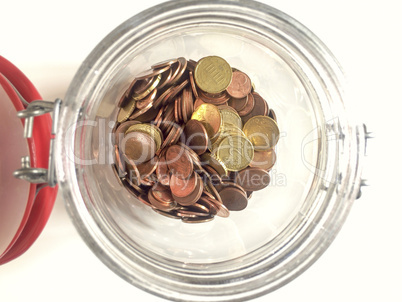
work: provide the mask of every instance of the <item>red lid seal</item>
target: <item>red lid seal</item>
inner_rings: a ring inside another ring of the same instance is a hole
[[[0,101],[2,126],[0,132],[0,136],[2,143],[2,149],[0,161],[0,176],[1,180],[0,187],[0,225],[0,265],[9,262],[24,253],[33,243],[41,233],[49,217],[54,204],[57,193],[57,186],[52,187],[45,184],[29,183],[22,179],[18,179],[13,176],[12,171],[21,168],[21,156],[24,162],[39,171],[43,171],[48,168],[52,121],[49,113],[34,117],[34,124],[31,138],[23,138],[23,126],[26,122],[22,118],[18,118],[16,113],[25,109],[30,102],[42,99],[33,85],[23,73],[7,60],[0,56]]]

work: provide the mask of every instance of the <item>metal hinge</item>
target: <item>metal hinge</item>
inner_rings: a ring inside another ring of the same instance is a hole
[[[24,134],[24,138],[30,138],[32,134],[35,117],[52,112],[53,114],[52,119],[53,119],[52,123],[50,143],[49,152],[48,169],[40,168],[32,168],[30,164],[30,156],[25,156],[21,158],[21,168],[13,172],[14,177],[26,180],[26,181],[37,184],[46,184],[51,187],[54,187],[57,183],[55,171],[54,146],[54,142],[56,133],[56,129],[58,122],[62,100],[57,98],[54,102],[39,100],[28,103],[23,99],[23,103],[27,105],[25,109],[17,113],[17,117],[25,119]]]

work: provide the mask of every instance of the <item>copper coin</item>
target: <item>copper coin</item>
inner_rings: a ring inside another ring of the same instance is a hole
[[[186,70],[187,65],[187,61],[185,58],[181,57],[179,57],[177,62],[178,64],[177,71],[173,77],[171,81],[171,84],[173,84],[179,81],[182,77]]]
[[[216,215],[222,217],[229,217],[230,213],[228,209],[223,203],[212,197],[208,196],[205,195],[200,198],[200,202],[203,201],[207,203],[211,206],[211,210],[214,209],[216,209]]]
[[[244,209],[247,207],[248,201],[246,194],[239,190],[239,189],[232,187],[228,187],[226,188],[225,188],[221,191],[219,193],[222,199],[223,204],[225,205],[228,210],[233,211],[239,211]]]
[[[176,206],[176,202],[171,197],[171,195],[169,191],[157,191],[149,190],[148,193],[148,198],[150,203],[155,207],[160,210],[167,211],[173,210]]]
[[[150,77],[152,78],[147,78],[142,80],[136,79],[134,79],[130,85],[130,86],[127,91],[127,96],[129,97],[134,94],[137,95],[141,95],[151,87],[154,81],[154,78]]]
[[[174,123],[173,127],[171,129],[166,137],[166,138],[163,143],[161,147],[161,149],[163,149],[168,146],[173,144],[174,141],[177,135],[180,135],[181,127],[178,125]]]
[[[209,165],[205,165],[202,167],[206,170],[210,177],[210,180],[214,186],[215,186],[222,183],[222,179],[218,172]]]
[[[194,111],[194,99],[193,95],[191,91],[191,89],[190,88],[188,92],[190,97],[186,98],[186,103],[187,113],[188,121],[191,118],[192,114]]]
[[[153,102],[157,94],[157,89],[154,89],[148,96],[142,99],[137,101],[136,104],[137,109],[142,109],[148,106],[149,104]]]
[[[211,177],[209,173],[201,166],[199,167],[196,165],[194,165],[194,171],[195,171],[199,174],[202,179],[204,183],[205,184],[207,180],[211,181]]]
[[[210,214],[209,208],[205,206],[198,203],[196,203],[190,206],[184,207],[187,210],[198,213],[206,214]]]
[[[206,217],[194,217],[196,218],[186,217],[182,218],[182,221],[185,223],[203,223],[212,221],[215,218],[212,216],[208,216]]]
[[[122,157],[122,161],[123,159],[126,164],[126,168],[127,174],[125,178],[131,185],[140,186],[141,183],[140,182],[141,176],[137,167],[137,166],[134,161],[128,158],[127,157],[127,156],[123,154]]]
[[[197,64],[197,62],[191,59],[187,61],[187,70],[191,71],[193,73]]]
[[[195,211],[187,210],[186,207],[181,208],[183,209],[178,209],[177,211],[179,215],[179,216],[184,217],[195,217],[193,218],[200,217],[206,217],[211,215],[208,213],[197,212]]]
[[[202,98],[197,97],[194,103],[194,110],[195,110],[201,105],[206,103],[201,99]]]
[[[145,90],[140,92],[141,93],[135,92],[131,93],[130,98],[132,99],[130,100],[136,101],[140,100],[144,98],[152,92],[157,86],[160,82],[162,75],[160,74],[151,78],[151,83],[146,85]]]
[[[153,103],[153,107],[156,108],[160,108],[161,105],[162,107],[163,101],[168,94],[174,89],[174,86],[171,86],[165,90],[162,94],[157,97],[157,98]]]
[[[237,188],[245,194],[247,194],[246,190],[241,186],[238,184],[234,182],[228,181],[222,181],[220,184],[215,186],[216,190],[219,192],[226,188],[231,187]]]
[[[201,162],[198,155],[190,148],[185,144],[183,143],[184,139],[183,140],[177,143],[177,144],[185,149],[188,153],[192,161],[193,165],[193,170],[197,171],[202,170]]]
[[[147,161],[143,163],[139,163],[137,166],[139,173],[141,176],[141,178],[144,178],[150,176],[156,170],[159,160],[158,156],[155,155],[155,156],[148,161]]]
[[[178,144],[179,140],[184,141],[184,137],[183,133],[184,125],[181,125],[179,129],[177,129],[177,131],[173,138],[172,145]]]
[[[124,135],[128,128],[133,125],[141,123],[138,121],[126,121],[122,123],[116,128],[116,129],[113,136],[112,135],[113,144],[119,145],[121,141],[124,137]]]
[[[182,96],[182,106],[183,122],[186,123],[190,118],[193,111],[193,104],[194,100],[193,99],[193,95],[191,89],[191,87],[185,87],[187,88],[183,89]]]
[[[170,59],[162,61],[158,63],[152,65],[151,68],[153,69],[157,69],[162,68],[168,66],[170,67],[172,65],[178,61],[178,59],[176,58],[172,59]]]
[[[199,92],[199,98],[201,98],[205,103],[209,103],[215,105],[220,105],[225,103],[229,101],[230,100],[230,96],[224,91],[220,93],[216,94],[209,94],[201,90]]]
[[[173,174],[170,179],[170,188],[173,195],[179,197],[185,197],[190,195],[195,189],[197,185],[197,180],[200,178],[196,176],[194,171],[189,178],[185,178],[185,179],[178,177],[177,176]]]
[[[276,161],[276,154],[274,150],[275,149],[270,149],[267,151],[256,151],[255,150],[253,159],[249,165],[250,167],[254,167],[259,168],[266,170],[270,170],[274,165]]]
[[[195,177],[197,178],[196,182],[197,182],[196,186],[193,192],[189,195],[184,197],[180,197],[173,194],[172,194],[175,201],[179,204],[183,206],[189,206],[195,204],[200,198],[202,194],[204,188],[203,183],[200,177],[197,173],[195,173]]]
[[[166,134],[167,134],[165,139],[162,144],[162,149],[166,148],[166,147],[171,145],[173,141],[174,135],[175,137],[176,132],[180,127],[180,126],[172,122],[168,122],[163,121],[162,123],[165,127],[164,128]],[[173,123],[173,127],[171,127],[170,123]],[[168,123],[168,126],[164,125],[167,123]]]
[[[232,98],[228,101],[229,106],[230,106],[236,110],[238,112],[242,111],[246,106],[247,104],[248,96],[241,98],[238,99]]]
[[[244,190],[249,191],[255,191],[260,190],[266,187],[267,187],[270,182],[270,177],[268,172],[267,171],[260,168],[250,167],[247,168],[239,172],[236,178],[236,183],[241,186]]]
[[[251,112],[248,114],[244,116],[242,116],[243,125],[252,117],[261,115],[266,116],[269,111],[269,108],[267,103],[258,93],[254,92],[252,94],[254,98],[254,106]]]
[[[135,165],[133,165],[127,170],[128,172],[127,177],[126,175],[125,179],[130,186],[136,188],[137,188],[141,185],[140,176],[138,172],[138,170]]]
[[[168,166],[166,160],[165,155],[161,155],[159,159],[157,167],[155,171],[159,182],[164,185],[167,186],[169,186],[170,182],[170,175]]]
[[[199,157],[191,148],[184,143],[182,142],[178,142],[178,145],[186,150],[190,156],[193,161],[200,162]]]
[[[178,118],[179,122],[182,122],[183,120],[182,103],[182,99],[183,99],[181,94],[177,96],[178,102]]]
[[[120,145],[120,148],[128,159],[132,160],[136,163],[139,163],[149,161],[155,154],[157,146],[154,139],[149,135],[145,133],[141,132],[130,132],[125,136]]]
[[[130,190],[132,194],[137,196],[138,198],[138,195],[146,193],[144,189],[143,189],[139,186],[129,181],[125,178],[121,180],[124,184],[126,188],[130,189]]]
[[[185,88],[183,91],[183,93],[181,95],[179,103],[181,110],[181,117],[183,122],[186,123],[188,119],[187,114],[187,108],[186,93],[184,92]]]
[[[166,155],[166,161],[171,172],[178,177],[185,178],[189,177],[193,171],[193,164],[191,159],[187,151],[183,148],[177,145],[173,145],[168,148]]]
[[[156,69],[152,68],[142,72],[138,73],[135,78],[138,80],[142,80],[154,77],[166,71],[171,67],[169,66],[164,66],[164,67]]]
[[[212,182],[207,180],[205,184],[206,184],[206,188],[213,196],[217,201],[219,203],[223,203],[221,197],[219,193],[215,187],[212,183]]]
[[[253,110],[254,106],[254,98],[252,93],[249,93],[247,96],[247,101],[245,106],[242,110],[238,111],[239,116],[245,116],[247,115]]]
[[[197,87],[195,83],[194,76],[192,71],[190,71],[189,74],[189,78],[191,86],[192,91],[195,98],[198,98],[198,94]]]
[[[184,131],[186,142],[185,140],[186,145],[190,147],[195,153],[199,155],[205,153],[208,147],[208,135],[204,126],[201,122],[197,120],[191,119],[186,124]]]
[[[196,213],[189,211],[182,210],[178,210],[177,212],[177,216],[181,217],[182,218],[197,218],[197,216],[198,218],[197,213]]]
[[[234,98],[240,99],[246,97],[251,91],[252,87],[250,78],[244,73],[240,71],[234,71],[232,74],[232,80],[229,86],[228,86],[226,90],[229,95]]]
[[[218,214],[219,209],[220,208],[216,206],[214,202],[211,201],[211,198],[207,198],[207,196],[202,195],[199,200],[198,200],[196,204],[198,204],[204,207],[208,208],[209,213],[213,216]]]
[[[146,106],[141,109],[137,109],[130,115],[130,119],[133,120],[135,119],[152,108],[152,103],[148,103]]]
[[[166,84],[169,85],[174,85],[174,84],[176,80],[177,76],[181,70],[181,63],[178,61],[171,65],[172,73],[172,75],[170,81]]]
[[[163,105],[165,105],[168,103],[169,103],[174,100],[177,95],[186,87],[189,81],[186,79],[178,85],[174,87],[170,93],[166,95],[164,99],[163,100]]]
[[[268,116],[272,118],[272,119],[276,121],[274,122],[277,122],[277,119],[276,114],[273,109],[270,109],[269,112]]]
[[[118,172],[118,175],[121,177],[125,176],[127,174],[125,170],[125,164],[122,158],[122,155],[117,145],[115,145],[114,148],[114,152],[115,164],[117,168]]]
[[[164,148],[166,148],[166,146],[173,144],[173,139],[175,135],[175,132],[179,130],[177,129],[180,129],[179,125],[177,124],[173,121],[162,121],[162,125],[160,125],[165,127],[163,127],[164,133],[166,138],[164,142],[165,144]],[[170,138],[169,136],[170,133]]]
[[[173,202],[174,200],[169,187],[167,186],[165,186],[160,183],[155,183],[155,184],[151,189],[155,198],[161,202]]]
[[[170,131],[175,125],[174,120],[174,104],[169,104],[169,105],[165,107],[164,106],[165,110],[162,115],[162,119],[161,123],[159,127],[161,129],[165,136],[166,137]]]
[[[134,119],[139,121],[145,123],[153,121],[158,114],[159,112],[159,110],[152,107],[152,103],[150,103],[151,106],[149,108],[148,106],[143,109],[137,111],[133,113],[130,117],[130,119]]]
[[[170,191],[170,188],[167,186],[165,186],[158,181],[148,190],[153,192],[154,198],[161,202],[170,202],[174,201]],[[154,193],[159,192],[156,194]]]
[[[161,74],[161,79],[157,87],[159,91],[167,85],[171,80],[173,73],[173,72],[172,68],[168,68],[170,69]]]
[[[140,178],[140,183],[142,186],[151,187],[155,184],[155,179],[152,177],[142,177],[144,178]]]
[[[204,188],[203,195],[204,196],[206,196],[210,198],[215,199],[214,195],[213,195]]]
[[[177,219],[181,219],[181,217],[177,216],[177,215],[176,211],[172,210],[173,211],[164,211],[157,209],[154,208],[153,210],[157,213],[163,216],[170,218]]]
[[[179,117],[179,106],[180,96],[176,97],[176,98],[174,102],[174,112],[175,122],[178,123],[182,120]]]
[[[162,121],[162,117],[164,110],[164,108],[160,108],[156,117],[155,117],[154,121],[150,122],[153,124],[157,127],[160,128],[160,125]]]
[[[216,215],[220,217],[226,218],[229,217],[230,213],[228,208],[223,204],[219,204],[217,205],[219,210],[218,211]]]

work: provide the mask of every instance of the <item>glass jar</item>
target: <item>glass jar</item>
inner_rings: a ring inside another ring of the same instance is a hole
[[[344,77],[341,69],[330,52],[317,37],[295,20],[278,10],[257,2],[245,1],[171,1],[145,11],[129,19],[113,31],[92,51],[75,76],[61,105],[55,145],[55,157],[57,177],[69,214],[84,240],[93,251],[109,268],[134,285],[159,296],[178,301],[242,301],[265,294],[287,283],[307,269],[326,249],[339,231],[360,188],[361,159],[365,146],[365,126],[350,124],[344,105],[342,88]],[[198,225],[188,225],[159,215],[138,201],[119,185],[111,166],[113,162],[110,136],[117,114],[117,102],[135,76],[155,63],[180,56],[196,60],[209,55],[216,55],[224,58],[233,66],[248,74],[259,92],[275,110],[281,134],[277,149],[277,162],[271,173],[271,184],[264,190],[255,192],[247,208],[224,219],[218,218],[211,222]]]

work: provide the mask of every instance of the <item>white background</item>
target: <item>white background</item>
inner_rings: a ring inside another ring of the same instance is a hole
[[[334,242],[323,256],[307,271],[288,285],[268,295],[252,301],[358,301],[402,301],[401,282],[402,261],[401,234],[402,199],[400,193],[401,167],[401,123],[402,49],[401,44],[402,6],[398,0],[369,1],[353,0],[324,1],[320,0],[272,0],[264,2],[286,12],[307,26],[327,44],[343,66],[348,77],[350,102],[349,107],[359,122],[365,122],[377,137],[370,141],[365,173],[365,177],[369,179],[371,186],[364,189],[362,198],[356,201],[343,228]],[[0,54],[15,64],[30,78],[45,99],[52,100],[57,97],[63,97],[69,83],[79,65],[102,38],[123,21],[146,8],[161,2],[156,0],[138,1],[133,0],[93,1],[9,1],[1,6],[0,23]],[[0,267],[0,301],[8,302],[13,301],[166,301],[144,292],[128,284],[106,268],[92,253],[78,235],[64,209],[63,200],[59,197],[46,229],[31,249],[18,259]]]

